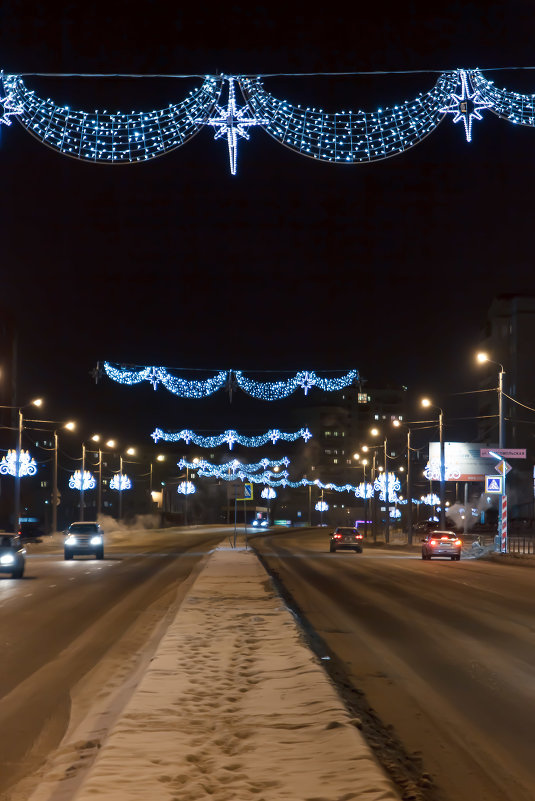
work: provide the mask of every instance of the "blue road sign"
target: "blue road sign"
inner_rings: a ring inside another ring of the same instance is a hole
[[[489,476],[485,476],[485,493],[490,494],[503,494],[503,475],[491,475]]]

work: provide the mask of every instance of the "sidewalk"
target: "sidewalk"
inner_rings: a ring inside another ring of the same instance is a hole
[[[208,798],[214,801],[341,801],[395,801],[400,798],[354,724],[315,656],[305,647],[294,619],[273,589],[265,570],[252,552],[220,548],[211,555],[160,644],[149,668],[111,732],[73,801],[134,801],[195,801]]]

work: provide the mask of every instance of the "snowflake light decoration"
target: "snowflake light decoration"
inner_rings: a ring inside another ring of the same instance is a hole
[[[80,470],[76,470],[69,479],[69,488],[79,490],[91,490],[96,488],[96,481],[93,475],[90,471],[84,471],[83,478],[83,485],[82,482],[82,474]]]
[[[132,482],[129,476],[125,474],[115,474],[112,478],[110,482],[110,489],[121,491],[128,490],[132,488]]]
[[[218,139],[226,136],[229,155],[230,170],[232,175],[236,175],[237,163],[238,137],[250,140],[249,127],[256,125],[265,125],[269,124],[269,119],[264,117],[254,117],[247,106],[237,107],[236,102],[233,77],[228,77],[228,100],[226,110],[217,104],[215,108],[216,115],[205,119],[197,119],[196,123],[210,125],[217,130],[214,138]]]
[[[28,451],[21,450],[19,454],[18,476],[22,477],[35,475],[37,471],[37,466],[35,461],[30,455]],[[0,462],[0,473],[6,475],[17,476],[17,453],[15,449],[10,449]]]
[[[452,92],[450,96],[449,103],[439,110],[444,113],[450,113],[454,115],[453,122],[456,123],[462,119],[464,125],[467,143],[472,141],[472,119],[483,120],[480,111],[492,107],[492,103],[484,99],[477,89],[471,92],[471,86],[467,71],[462,68],[459,72],[461,84],[461,94],[459,95]]]
[[[186,495],[192,494],[196,492],[196,488],[194,484],[190,481],[183,481],[177,485],[177,493],[181,494]]]

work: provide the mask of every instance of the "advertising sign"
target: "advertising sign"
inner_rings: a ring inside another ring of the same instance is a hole
[[[485,476],[495,471],[496,460],[492,457],[485,458],[480,454],[483,450],[479,444],[456,442],[445,442],[445,481],[484,481]],[[428,477],[434,480],[440,480],[440,442],[430,442],[429,447],[429,466],[432,472]]]
[[[481,457],[486,458],[493,453],[506,459],[510,458],[512,459],[516,458],[525,459],[526,457],[526,449],[518,448],[507,448],[503,449],[497,448],[481,448],[480,453]]]

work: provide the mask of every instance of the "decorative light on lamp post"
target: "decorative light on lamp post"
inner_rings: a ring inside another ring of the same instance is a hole
[[[433,404],[429,398],[423,398],[421,401],[421,405],[425,408],[436,408],[439,412],[439,429],[440,451],[440,525],[442,530],[444,530],[446,526],[445,521],[445,460],[444,447],[443,424],[443,412],[442,408]]]
[[[183,481],[178,484],[177,491],[179,494],[188,495],[196,493],[196,488],[194,484],[190,481]]]
[[[83,480],[82,478],[82,474],[80,470],[76,470],[69,479],[69,487],[72,489],[80,490],[83,483],[83,490],[90,490],[95,489],[97,485],[96,480],[92,473],[89,471],[85,470],[83,474]]]
[[[0,462],[0,473],[4,475],[10,475],[14,477],[20,477],[34,476],[37,471],[37,466],[35,461],[28,451],[21,450],[18,455],[16,449],[10,449]]]
[[[385,493],[385,544],[389,544],[390,534],[390,502],[388,489],[389,483],[388,458],[387,449],[387,438],[385,435],[383,445],[383,451],[385,478],[385,485],[387,489]],[[378,428],[373,428],[370,432],[372,436],[379,436],[380,432]]]

